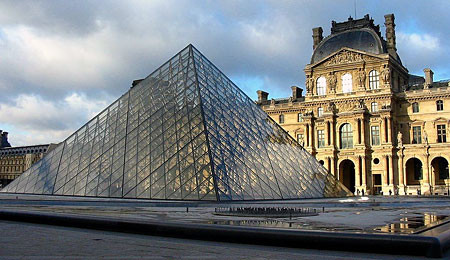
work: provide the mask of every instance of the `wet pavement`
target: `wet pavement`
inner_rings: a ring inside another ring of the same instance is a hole
[[[450,221],[450,198],[446,197],[358,197],[343,199],[324,199],[273,201],[222,203],[207,202],[203,203],[163,202],[132,200],[127,201],[111,199],[78,199],[63,197],[64,201],[53,200],[54,197],[22,196],[17,198],[3,195],[0,198],[0,209],[47,213],[52,212],[78,215],[116,217],[123,219],[146,221],[157,221],[183,223],[197,223],[219,225],[248,226],[279,229],[315,230],[328,231],[339,231],[363,233],[382,233],[417,234],[434,226]],[[226,216],[214,214],[218,208],[225,209],[229,207],[255,207],[260,208],[281,207],[291,209],[304,209],[315,210],[319,214],[314,216],[299,216],[271,217],[254,215],[248,216]]]
[[[428,259],[424,257],[397,255],[386,255],[373,253],[350,252],[313,249],[293,248],[207,241],[162,237],[112,232],[84,229],[5,221],[0,221],[0,228],[2,232],[0,239],[0,259],[111,259],[272,259],[322,259],[326,260],[363,259],[386,259],[390,260],[399,259]]]

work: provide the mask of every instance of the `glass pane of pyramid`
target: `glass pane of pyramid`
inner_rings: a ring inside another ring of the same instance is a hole
[[[278,125],[274,122],[228,78],[191,45],[189,45],[78,130],[0,192],[127,198],[189,200],[250,200],[326,197],[349,195],[348,191]]]

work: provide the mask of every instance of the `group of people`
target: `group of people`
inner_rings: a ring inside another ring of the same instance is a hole
[[[229,208],[216,208],[215,211],[216,212],[241,213],[244,214],[253,214],[257,215],[262,214],[279,214],[300,213],[309,213],[317,211],[314,209],[306,208],[302,208],[272,207],[237,207],[235,208],[231,207]]]

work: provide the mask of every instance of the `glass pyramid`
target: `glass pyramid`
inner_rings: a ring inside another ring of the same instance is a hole
[[[348,190],[342,185],[314,158],[309,154],[231,81],[193,46],[189,45],[78,130],[0,192],[126,198],[189,200],[215,200],[220,201],[309,198],[343,196],[349,195]]]

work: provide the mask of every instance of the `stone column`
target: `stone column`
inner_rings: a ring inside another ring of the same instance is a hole
[[[423,179],[421,182],[421,191],[422,195],[426,195],[430,194],[430,181],[429,177],[430,175],[429,158],[429,154],[425,154],[426,158],[425,163],[426,164],[422,166],[424,171],[423,172]]]
[[[329,146],[328,134],[329,130],[328,131],[329,121],[326,121],[325,124],[324,136],[325,138],[325,146]]]
[[[357,144],[361,144],[361,130],[360,126],[361,126],[359,118],[355,118],[357,119],[354,119],[355,125],[356,123],[356,128],[354,128],[358,131],[356,131],[357,133],[356,138],[357,136],[357,142],[354,143]]]
[[[384,120],[385,121],[384,117],[381,118],[380,133],[380,141],[381,145],[383,143],[385,143],[385,124]]]
[[[334,123],[335,122],[331,121],[330,128],[330,140],[331,138],[330,142],[331,140],[330,145],[334,148],[336,146],[335,143],[335,138]]]
[[[384,171],[382,177],[382,184],[383,186],[387,186],[388,184],[388,180],[387,176],[389,168],[388,167],[388,156],[386,155],[382,156],[384,157]]]
[[[391,119],[389,116],[387,119],[387,142],[390,143],[392,142],[391,137],[392,139],[392,132],[391,134],[392,128],[391,130],[392,124]]]
[[[364,117],[361,121],[361,136],[362,144],[364,145],[366,144],[365,139],[366,131],[365,133],[366,127],[365,120]]]
[[[315,147],[314,146],[314,140],[316,140],[312,137],[314,137],[314,132],[315,132],[313,128],[313,124],[311,122],[310,127],[310,139],[311,137],[310,144],[311,148]]]
[[[355,171],[355,185],[357,189],[361,186],[360,176],[362,175],[361,172],[363,170],[359,170],[361,169],[361,156],[358,156],[357,159],[357,169]]]
[[[362,188],[366,190],[365,194],[367,194],[367,184],[366,167],[366,157],[364,156],[362,156],[362,162],[361,160],[362,165],[361,170],[361,184]]]
[[[334,155],[332,158],[331,156],[331,172],[333,176],[337,179],[336,172],[336,168],[335,166],[336,164]]]
[[[426,157],[425,165],[423,165],[423,183],[425,184],[429,184],[429,173],[430,175],[429,168],[429,157],[427,154]]]
[[[404,160],[404,155],[400,155],[398,168],[399,170],[399,195],[405,195],[405,189],[404,191],[405,183],[405,177]]]
[[[392,155],[390,155],[389,158],[390,159],[389,162],[390,173],[389,176],[389,184],[392,186],[394,186],[394,159]]]
[[[311,124],[308,123],[307,126],[307,132],[306,130],[307,138],[307,146],[310,147],[311,145],[311,133],[310,135]]]

